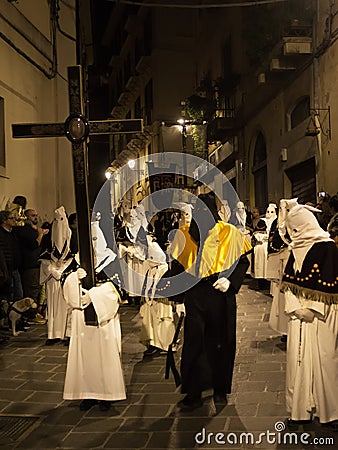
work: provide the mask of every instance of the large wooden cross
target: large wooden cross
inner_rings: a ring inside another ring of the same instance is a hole
[[[95,278],[93,260],[93,251],[91,239],[90,218],[90,213],[88,197],[88,171],[87,148],[87,139],[89,135],[116,134],[143,132],[143,119],[116,120],[89,121],[84,115],[81,65],[68,67],[68,78],[69,106],[70,114],[64,123],[30,124],[12,124],[13,138],[24,138],[57,137],[66,136],[72,143],[73,170],[75,189],[75,197],[78,227],[79,250],[81,266],[86,270],[87,276],[83,281],[83,285],[87,290],[95,285]],[[87,324],[96,324],[96,317],[90,318],[88,309],[86,320]]]

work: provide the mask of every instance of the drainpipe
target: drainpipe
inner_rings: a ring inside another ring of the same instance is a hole
[[[316,56],[318,45],[318,26],[320,17],[319,16],[319,0],[316,0],[316,9],[315,22],[313,25],[313,37],[314,47],[313,51],[315,55],[313,62],[313,97],[315,112],[314,118],[315,126],[319,129],[321,129],[319,117],[319,112],[316,111],[320,108],[319,99],[319,76],[318,57]],[[322,143],[321,132],[316,137],[317,148],[316,159],[317,183],[317,192],[324,190],[324,169],[325,165],[323,159]]]

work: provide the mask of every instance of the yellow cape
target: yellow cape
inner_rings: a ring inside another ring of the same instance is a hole
[[[234,263],[238,260],[240,256],[246,253],[252,249],[251,245],[242,232],[232,225],[221,221],[219,221],[209,232],[203,246],[201,260],[197,275],[196,272],[196,260],[198,249],[197,245],[189,234],[189,225],[182,226],[176,233],[170,248],[170,255],[179,262],[187,272],[199,278],[203,278],[223,271],[231,268]]]

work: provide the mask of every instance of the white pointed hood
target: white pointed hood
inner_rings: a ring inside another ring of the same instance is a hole
[[[51,259],[56,262],[61,262],[65,260],[69,253],[70,249],[70,244],[71,232],[65,210],[64,206],[60,206],[54,213],[54,218],[51,231],[52,248]]]

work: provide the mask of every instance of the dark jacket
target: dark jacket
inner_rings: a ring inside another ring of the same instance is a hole
[[[20,267],[21,259],[20,248],[19,243],[13,230],[8,232],[4,227],[0,225],[0,250],[2,251],[3,255],[9,274]]]
[[[41,251],[41,246],[37,243],[38,231],[34,229],[31,225],[26,223],[23,227],[15,227],[14,232],[19,242],[21,252],[22,256],[22,264],[21,269],[24,270],[34,268],[39,268],[40,264],[39,259]]]

